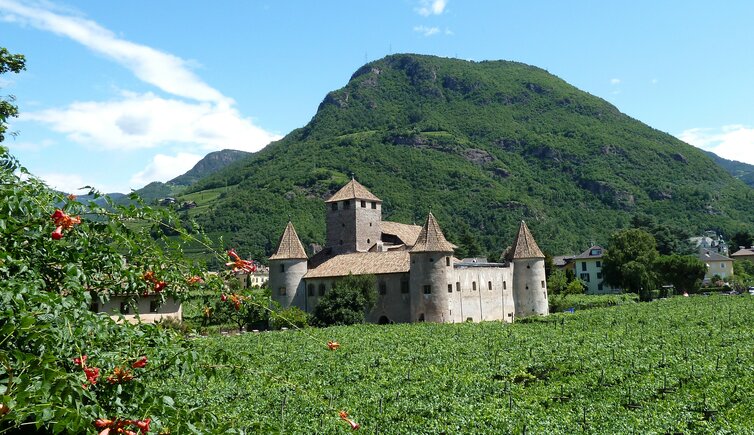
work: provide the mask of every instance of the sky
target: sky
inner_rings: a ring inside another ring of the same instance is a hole
[[[452,0],[321,1],[225,1],[131,0],[127,2],[0,0],[0,47],[26,55],[26,72],[0,75],[0,96],[14,95],[21,115],[9,123],[14,135],[3,142],[28,170],[59,190],[75,193],[86,184],[105,192],[130,192],[152,181],[166,181],[187,171],[208,152],[229,148],[254,152],[309,122],[327,92],[344,87],[352,73],[365,63],[391,54],[411,52],[472,60],[512,60],[538,66],[583,90],[604,99],[635,119],[723,157],[754,164],[754,1],[715,2],[691,0],[562,1]]]

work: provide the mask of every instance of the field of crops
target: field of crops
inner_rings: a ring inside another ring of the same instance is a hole
[[[697,296],[556,315],[512,325],[498,323],[458,324],[369,325],[248,334],[195,339],[182,373],[163,379],[158,387],[174,396],[178,405],[193,408],[205,417],[253,433],[348,433],[352,428],[338,416],[342,409],[368,433],[663,433],[754,433],[754,296]],[[338,341],[340,349],[329,350],[327,341]]]

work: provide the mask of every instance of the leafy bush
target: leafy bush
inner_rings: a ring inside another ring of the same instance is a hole
[[[609,295],[597,295],[571,294],[553,297],[549,300],[551,313],[555,313],[565,311],[570,309],[581,310],[597,308],[602,308],[627,304],[632,304],[639,301],[638,295],[630,292],[625,294]]]
[[[323,296],[313,311],[312,322],[315,326],[346,325],[364,323],[367,314],[375,304],[377,297],[375,286],[375,277],[371,275],[354,275],[350,274],[346,277],[342,278],[334,284],[332,289]]]
[[[287,328],[304,328],[308,326],[309,320],[309,314],[297,307],[292,306],[287,308],[277,311],[274,316],[271,316],[270,321],[270,328],[274,330],[278,330],[284,327]]]

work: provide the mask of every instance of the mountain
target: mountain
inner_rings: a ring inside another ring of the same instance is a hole
[[[194,183],[200,179],[209,175],[223,168],[236,161],[250,156],[252,153],[237,150],[226,149],[214,152],[208,154],[203,158],[190,170],[184,174],[177,177],[169,181],[168,184],[188,186]]]
[[[407,223],[422,222],[431,208],[449,239],[456,244],[463,239],[466,246],[480,245],[486,254],[497,256],[511,243],[520,220],[526,220],[539,245],[548,254],[579,252],[594,243],[604,243],[614,230],[628,226],[633,216],[644,213],[667,225],[695,232],[713,228],[728,234],[741,229],[752,230],[753,190],[721,169],[700,150],[625,115],[608,102],[580,90],[540,68],[510,61],[477,62],[401,53],[371,62],[358,69],[344,87],[327,94],[310,122],[252,156],[236,161],[190,186],[181,198],[195,200],[200,207],[188,211],[213,237],[223,237],[225,245],[236,247],[245,255],[263,259],[271,253],[290,215],[304,244],[324,242],[324,200],[349,180],[352,174],[383,201],[383,219]]]
[[[717,164],[733,176],[739,179],[748,185],[754,188],[754,165],[732,160],[725,159],[709,151],[704,152]]]

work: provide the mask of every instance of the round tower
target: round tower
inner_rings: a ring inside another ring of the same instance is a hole
[[[513,268],[513,297],[516,317],[523,317],[533,315],[548,315],[549,311],[545,270],[544,261],[545,257],[530,232],[525,222],[522,221],[517,235],[509,255]]]
[[[269,259],[269,283],[272,299],[278,302],[283,307],[295,306],[306,311],[306,299],[303,278],[308,269],[307,264],[308,258],[294,228],[293,224],[289,221],[280,239],[277,251]]]
[[[446,240],[431,211],[414,245],[409,251],[410,261],[410,321],[415,322],[419,321],[438,322],[447,322],[451,320],[447,287],[451,281],[452,257],[455,246]]]

